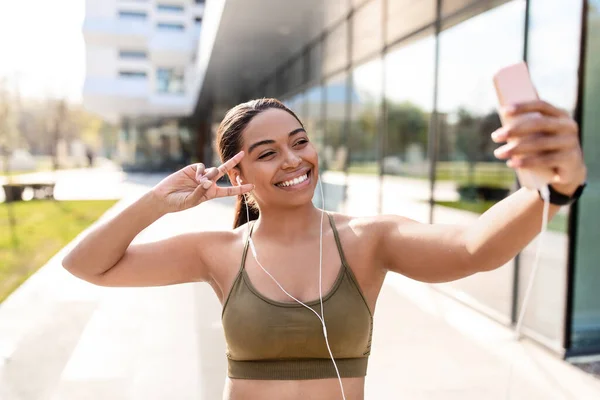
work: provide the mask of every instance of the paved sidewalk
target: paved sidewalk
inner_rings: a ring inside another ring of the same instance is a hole
[[[208,284],[188,284],[151,288],[105,288],[97,287],[73,277],[60,266],[60,260],[75,241],[53,258],[0,306],[0,400],[122,400],[221,399],[226,367],[219,303]],[[442,294],[430,286],[409,280],[397,275],[390,275],[386,280],[376,311],[372,353],[367,378],[366,399],[472,399],[483,400],[506,399],[509,367],[513,359],[512,399],[600,399],[600,381],[572,366],[533,344],[514,342],[509,330]],[[137,241],[152,241],[191,230],[229,228],[233,217],[232,201],[228,199],[204,204],[192,210],[164,217],[139,235]],[[146,189],[142,184],[139,190],[117,204],[103,218],[113,215]]]

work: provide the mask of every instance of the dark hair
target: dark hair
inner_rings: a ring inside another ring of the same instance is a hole
[[[291,115],[303,126],[296,114],[278,100],[273,98],[263,98],[246,102],[238,105],[229,110],[220,124],[217,133],[217,148],[220,158],[223,163],[230,159],[242,149],[242,133],[247,126],[254,117],[264,111],[272,108],[284,110]],[[248,209],[250,221],[258,219],[259,211],[255,203],[250,194],[247,194],[250,205],[246,203],[246,198],[242,195],[238,196],[236,204],[234,222],[234,229],[248,222],[247,211]]]

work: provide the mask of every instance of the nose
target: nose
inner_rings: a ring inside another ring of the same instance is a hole
[[[288,150],[285,155],[285,157],[282,166],[283,169],[291,169],[296,168],[301,164],[302,160],[294,151]]]

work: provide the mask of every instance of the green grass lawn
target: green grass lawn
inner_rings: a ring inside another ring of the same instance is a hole
[[[487,186],[503,188],[511,188],[515,181],[515,174],[513,170],[502,163],[492,162],[479,162],[475,164],[474,172],[472,178],[469,174],[469,163],[458,161],[452,162],[438,162],[436,165],[436,181],[454,181],[458,185],[462,185],[473,184],[479,186]],[[379,167],[376,162],[352,163],[347,169],[350,174],[361,174],[374,175],[378,174]],[[428,175],[400,175],[403,176],[421,179],[429,179]]]
[[[78,234],[95,221],[117,201],[112,200],[76,201],[59,201],[41,200],[26,202],[7,203],[0,204],[0,303],[4,299]],[[11,229],[9,221],[9,206],[17,223],[15,230]]]
[[[475,202],[461,201],[452,202],[446,201],[438,201],[434,204],[472,212],[480,214],[486,211],[493,206],[497,202],[489,201],[479,201]],[[567,215],[561,214],[556,214],[550,221],[548,224],[548,230],[551,231],[563,233],[567,233],[568,223]]]

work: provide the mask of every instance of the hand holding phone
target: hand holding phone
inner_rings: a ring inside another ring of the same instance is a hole
[[[537,92],[531,80],[527,66],[523,61],[522,62],[503,68],[495,74],[493,79],[499,105],[504,106],[538,100]],[[516,172],[521,186],[533,189],[540,189],[550,183],[554,174],[553,170],[541,168],[529,169],[517,168]],[[510,124],[511,119],[500,113],[500,117],[503,125]]]

